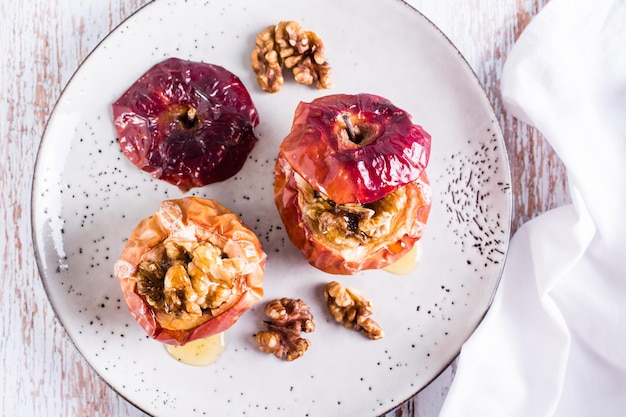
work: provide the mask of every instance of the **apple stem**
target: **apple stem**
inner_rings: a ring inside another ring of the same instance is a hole
[[[197,110],[193,107],[189,107],[186,112],[179,115],[178,119],[179,121],[185,129],[191,129],[195,127],[197,122]]]
[[[350,115],[345,113],[342,116],[343,121],[345,122],[348,136],[349,140],[353,142],[354,143],[359,144],[360,140],[357,138],[355,133],[354,128],[351,122]]]
[[[191,125],[195,120],[197,111],[194,107],[190,107],[187,112],[187,118]]]

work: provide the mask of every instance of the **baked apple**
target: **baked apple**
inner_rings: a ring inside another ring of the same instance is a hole
[[[181,345],[194,340],[211,336],[225,331],[263,295],[262,285],[266,256],[256,235],[242,222],[238,216],[216,201],[193,197],[162,202],[155,214],[141,221],[131,234],[115,266],[115,275],[119,281],[129,310],[150,337],[168,344]]]
[[[431,192],[425,168],[429,161],[431,136],[422,128],[412,123],[410,115],[384,98],[368,94],[353,95],[330,95],[297,106],[291,131],[281,144],[275,167],[275,202],[290,239],[304,254],[309,263],[321,270],[335,274],[353,274],[361,270],[384,268],[404,256],[422,236],[431,206]]]
[[[152,67],[131,86],[113,105],[113,115],[119,143],[122,151],[134,165],[154,176],[177,186],[183,191],[224,180],[236,174],[242,167],[247,157],[258,140],[254,133],[254,128],[259,122],[258,113],[247,90],[238,77],[220,66],[171,58]]]

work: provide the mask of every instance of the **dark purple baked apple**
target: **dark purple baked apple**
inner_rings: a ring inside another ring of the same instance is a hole
[[[177,186],[183,191],[224,180],[236,174],[242,167],[247,157],[258,140],[254,133],[254,128],[259,122],[258,113],[247,90],[238,77],[222,67],[216,65],[186,61],[176,58],[171,58],[152,67],[131,86],[112,106],[115,125],[121,150],[133,164],[157,178]]]

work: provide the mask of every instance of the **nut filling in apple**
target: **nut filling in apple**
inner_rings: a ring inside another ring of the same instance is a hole
[[[149,305],[155,308],[157,319],[163,327],[175,330],[182,330],[194,327],[217,315],[233,303],[237,295],[236,287],[246,284],[239,282],[248,268],[246,259],[231,259],[218,247],[210,243],[178,238],[168,238],[161,244],[150,250],[143,258],[137,269],[137,293],[145,297]]]
[[[309,227],[333,244],[353,248],[386,238],[399,220],[397,214],[401,212],[401,208],[407,204],[407,194],[404,187],[390,193],[381,199],[373,202],[362,204],[357,203],[337,204],[332,199],[313,188],[297,174],[295,174],[299,195],[298,202]]]

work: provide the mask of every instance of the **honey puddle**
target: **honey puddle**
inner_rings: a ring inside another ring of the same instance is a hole
[[[397,261],[383,269],[388,272],[399,275],[405,275],[411,272],[416,269],[419,264],[421,260],[422,254],[422,246],[420,241],[417,241],[411,250],[401,258]]]
[[[223,332],[206,338],[200,339],[188,343],[182,346],[169,345],[165,344],[165,348],[169,354],[179,362],[195,366],[207,366],[215,363],[222,353],[225,346],[225,333]]]

